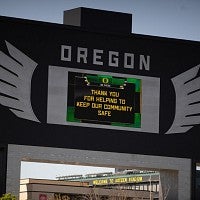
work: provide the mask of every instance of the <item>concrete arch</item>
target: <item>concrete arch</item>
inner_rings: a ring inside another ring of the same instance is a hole
[[[62,148],[42,147],[33,146],[17,145],[9,144],[8,147],[7,170],[7,177],[6,192],[10,192],[16,195],[20,194],[19,193],[20,177],[20,171],[21,161],[29,161],[42,162],[62,164],[77,164],[86,165],[107,167],[124,168],[132,168],[147,169],[156,170],[160,172],[160,181],[162,185],[162,189],[160,193],[160,199],[162,199],[161,193],[168,192],[167,199],[174,200],[191,200],[191,160],[189,159],[155,156],[143,155],[135,154],[117,153],[94,151],[84,150],[66,149]]]

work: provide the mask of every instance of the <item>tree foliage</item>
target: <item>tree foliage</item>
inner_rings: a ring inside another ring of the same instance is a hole
[[[6,193],[8,194],[4,194],[1,198],[0,196],[0,200],[16,200],[16,197],[10,193]]]

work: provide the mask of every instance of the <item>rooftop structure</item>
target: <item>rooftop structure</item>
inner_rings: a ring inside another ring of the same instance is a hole
[[[87,183],[61,181],[53,180],[31,179],[22,179],[20,182],[20,200],[33,200],[37,199],[41,200],[45,200],[49,199],[54,200],[60,200],[65,199],[69,200],[76,199],[83,199],[84,197],[88,198],[93,196],[93,198],[95,194],[96,199],[108,199],[108,197],[112,197],[112,199],[116,199],[113,197],[119,197],[117,198],[124,197],[135,200],[146,199],[155,199],[156,193],[147,191],[134,191],[126,190],[126,191],[119,188],[118,189],[94,188],[89,187]]]

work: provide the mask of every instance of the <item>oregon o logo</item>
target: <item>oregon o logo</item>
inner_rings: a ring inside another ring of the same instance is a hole
[[[106,84],[109,83],[109,79],[108,78],[104,78],[103,77],[102,82]]]

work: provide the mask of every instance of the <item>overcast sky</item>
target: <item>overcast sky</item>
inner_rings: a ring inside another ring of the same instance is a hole
[[[0,0],[0,15],[28,19],[50,22],[62,24],[63,22],[63,11],[79,7],[86,7],[120,12],[131,13],[133,17],[133,33],[166,37],[200,41],[200,0]],[[44,164],[22,163],[22,178],[30,177],[41,178],[54,178],[57,176],[69,174],[92,173],[94,172],[92,168],[84,168],[82,172],[78,168],[72,167],[71,168],[59,165],[55,165],[49,166]]]
[[[86,7],[100,9],[130,13],[133,15],[133,32],[136,33],[143,34],[160,36],[174,38],[186,39],[191,40],[200,41],[200,0],[0,0],[0,15],[23,18],[56,23],[63,23],[63,11],[65,10],[72,9],[78,7]]]

